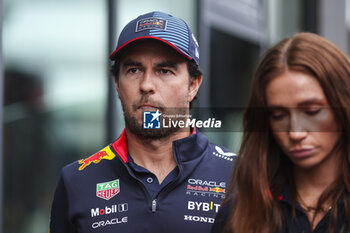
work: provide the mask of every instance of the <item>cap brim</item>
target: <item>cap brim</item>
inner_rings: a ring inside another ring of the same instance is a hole
[[[144,37],[139,37],[131,40],[118,47],[113,53],[109,56],[110,60],[116,60],[121,50],[122,50],[129,45],[137,41],[145,39],[154,39],[162,42],[166,44],[171,47],[183,56],[190,60],[194,60],[190,56],[186,54],[177,47],[171,43],[167,41],[157,37],[149,36],[142,36]]]

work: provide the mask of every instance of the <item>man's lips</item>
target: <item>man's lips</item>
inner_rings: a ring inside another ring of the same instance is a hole
[[[149,104],[142,104],[138,106],[138,109],[159,109],[159,107],[155,105]]]

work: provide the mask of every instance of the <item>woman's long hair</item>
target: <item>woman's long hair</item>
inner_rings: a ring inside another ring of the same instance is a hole
[[[262,58],[256,70],[252,86],[250,99],[246,110],[244,114],[243,123],[244,130],[242,143],[227,196],[224,202],[233,202],[233,211],[225,228],[226,232],[243,233],[272,233],[281,231],[284,219],[279,198],[286,184],[290,186],[294,203],[297,197],[292,175],[292,164],[286,156],[282,156],[282,152],[272,135],[269,124],[269,118],[265,92],[268,83],[274,78],[289,70],[310,74],[318,80],[333,111],[337,122],[341,126],[342,134],[336,148],[342,155],[340,176],[321,196],[317,206],[322,206],[325,202],[331,201],[333,208],[331,212],[329,230],[334,233],[338,217],[337,200],[344,199],[345,219],[346,226],[350,226],[350,120],[350,63],[344,54],[332,43],[318,35],[310,33],[299,33],[292,37],[285,39],[266,52]]]

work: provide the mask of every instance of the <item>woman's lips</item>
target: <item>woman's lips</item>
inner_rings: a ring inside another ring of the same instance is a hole
[[[311,156],[314,152],[314,149],[312,148],[306,148],[304,149],[296,149],[290,150],[290,154],[294,157],[299,158],[303,158]]]

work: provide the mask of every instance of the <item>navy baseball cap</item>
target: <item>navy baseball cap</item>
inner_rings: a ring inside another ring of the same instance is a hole
[[[112,60],[116,60],[120,51],[128,45],[129,45],[133,42],[144,39],[155,39],[165,43],[173,48],[188,59],[193,60],[199,65],[199,45],[193,33],[186,23],[181,19],[166,13],[160,12],[152,12],[140,16],[127,24],[122,31],[119,37],[116,50],[108,57]]]

